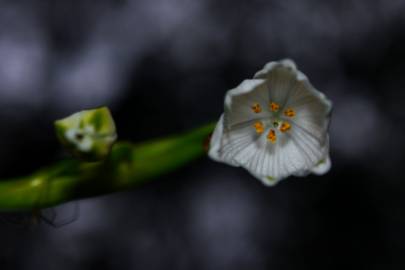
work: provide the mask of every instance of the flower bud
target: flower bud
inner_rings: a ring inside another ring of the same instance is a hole
[[[67,150],[76,157],[88,161],[100,161],[104,159],[108,156],[117,137],[115,124],[108,107],[102,107],[96,109],[86,110],[79,112],[60,120],[55,121],[55,128],[58,139]]]

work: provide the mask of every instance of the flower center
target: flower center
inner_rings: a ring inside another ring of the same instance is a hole
[[[290,121],[285,119],[280,119],[278,112],[280,111],[280,105],[275,102],[271,101],[268,108],[271,114],[270,119],[266,120],[265,118],[260,121],[256,121],[253,126],[257,134],[261,134],[265,132],[266,129],[270,129],[269,130],[266,137],[272,144],[276,143],[277,139],[277,132],[285,133],[289,132],[292,128]],[[285,117],[292,118],[296,116],[296,111],[292,108],[288,108],[283,111],[283,114]],[[254,103],[251,107],[252,111],[256,114],[262,112],[262,108],[259,103]]]

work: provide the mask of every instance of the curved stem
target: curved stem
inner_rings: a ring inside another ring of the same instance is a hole
[[[204,143],[214,128],[215,124],[209,124],[184,134],[137,144],[121,142],[115,144],[108,159],[102,162],[87,163],[71,159],[62,161],[56,164],[36,172],[29,176],[4,181],[0,181],[0,210],[4,211],[27,210],[44,208],[82,198],[86,198],[130,189],[176,169],[205,154]]]

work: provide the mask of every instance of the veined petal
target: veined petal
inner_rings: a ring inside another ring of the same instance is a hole
[[[307,174],[315,168],[320,161],[325,160],[328,154],[329,150],[329,144],[327,138],[321,143],[315,138],[311,135],[305,132],[301,131],[296,128],[289,135],[292,142],[292,148],[296,148],[295,149],[294,159],[296,160],[296,171],[290,173],[298,176]]]
[[[253,176],[260,180],[264,185],[269,186],[274,186],[283,179],[281,178],[275,178],[271,176],[269,176],[259,175],[251,172]]]
[[[270,101],[274,101],[283,107],[287,101],[291,90],[293,86],[297,79],[297,71],[295,63],[291,60],[287,59],[279,62],[271,62],[265,65],[263,69],[256,73],[254,76],[255,79],[265,79],[269,91],[269,95]]]
[[[254,154],[254,151],[250,150],[258,136],[252,127],[248,125],[230,128],[226,127],[224,120],[224,115],[222,115],[217,125],[211,138],[210,146],[209,155],[214,160],[226,163],[233,166],[240,166],[240,160],[236,157],[243,152],[245,155]]]
[[[311,172],[320,175],[325,173],[330,169],[331,165],[328,153],[329,149],[329,144],[328,140],[324,146],[319,147],[307,137],[301,138],[299,140],[299,133],[295,133],[288,136],[280,138],[280,144],[272,145],[257,151],[258,161],[253,157],[250,158],[251,163],[246,163],[242,166],[259,179],[266,185],[272,186],[291,175],[303,177],[311,173]],[[260,164],[258,168],[252,165],[255,164]]]
[[[266,110],[267,106],[267,101],[269,98],[267,88],[264,80],[246,80],[242,82],[239,86],[231,90],[226,94],[225,101],[225,116],[224,118],[226,128],[231,128],[235,125],[262,118],[268,116],[269,112]],[[257,104],[261,107],[261,111],[258,113],[252,112],[252,106]]]
[[[268,76],[271,72],[274,69],[278,67],[283,67],[288,68],[293,70],[297,70],[296,65],[291,59],[283,59],[285,60],[269,62],[265,65],[262,70],[258,71],[254,76],[254,78],[268,78]]]
[[[223,120],[223,114],[222,114],[215,128],[210,140],[210,144],[208,153],[209,157],[216,161],[223,161],[220,157],[220,151],[222,144],[221,142],[223,133],[223,125],[224,127]]]
[[[208,153],[209,157],[216,161],[225,163],[232,166],[238,166],[238,164],[234,163],[232,158],[230,159],[225,159],[223,158],[224,154],[223,147],[227,144],[223,142],[224,122],[223,118],[225,117],[222,114],[211,137],[210,144],[209,152]]]
[[[260,119],[269,115],[266,102],[269,98],[267,88],[264,80],[245,80],[240,85],[233,89],[228,91],[225,98],[225,112],[221,117],[212,136],[210,146],[209,156],[215,160],[223,162],[233,166],[241,166],[240,159],[244,158],[250,154],[254,155],[253,143],[258,139],[258,135],[253,127],[254,121]],[[259,104],[262,108],[261,113],[255,113],[252,109],[253,104]]]
[[[327,173],[331,168],[332,164],[331,159],[329,153],[329,136],[327,136],[326,145],[325,143],[324,150],[324,157],[311,169],[311,173],[313,173],[317,175],[322,175]]]
[[[315,89],[301,72],[297,72],[297,80],[294,86],[290,91],[290,95],[286,104],[286,108],[291,108],[295,111],[296,117],[290,119],[293,123],[301,127],[301,128],[319,139],[325,138],[329,123],[332,106],[331,102],[321,93]]]
[[[332,163],[331,165],[331,160],[329,154],[326,158],[326,159],[320,161],[311,171],[313,173],[317,175],[322,175],[326,173],[330,170]]]
[[[330,114],[332,107],[331,101],[327,99],[325,95],[319,91],[314,87],[312,85],[306,75],[301,72],[302,71],[295,70],[296,78],[295,84],[291,90],[287,106],[300,106],[304,105],[309,102],[317,102],[321,104],[321,106],[325,107],[326,114]]]
[[[250,159],[250,163],[244,164],[243,167],[249,171],[253,175],[257,178],[262,181],[262,183],[268,186],[272,186],[274,185],[287,176],[285,169],[279,166],[283,160],[282,152],[280,150],[280,146],[277,144],[272,144],[268,143],[267,146],[257,151],[256,158]],[[257,168],[257,164],[259,164],[259,168]],[[256,166],[253,165],[256,164]]]

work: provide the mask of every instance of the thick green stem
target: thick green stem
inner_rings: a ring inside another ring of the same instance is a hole
[[[65,160],[47,168],[38,171],[32,175],[15,179],[0,181],[0,210],[5,211],[41,209],[77,199],[91,197],[130,189],[157,177],[172,171],[205,154],[204,142],[213,130],[215,124],[210,124],[182,135],[136,144],[121,142],[115,144],[108,159],[102,162],[88,163],[77,160]]]

